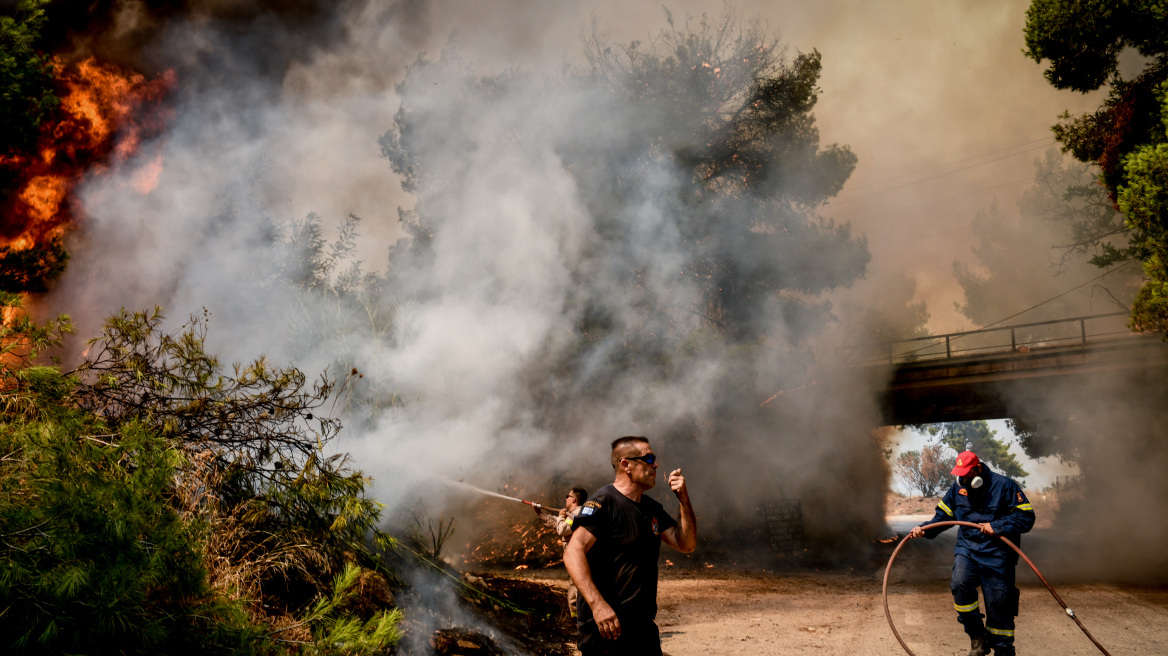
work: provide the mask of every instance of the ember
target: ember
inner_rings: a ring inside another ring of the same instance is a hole
[[[562,562],[563,550],[555,531],[541,522],[528,507],[499,500],[489,499],[483,501],[475,514],[475,524],[483,527],[478,535],[469,536],[463,555],[463,561],[468,565],[483,567],[549,567]]]

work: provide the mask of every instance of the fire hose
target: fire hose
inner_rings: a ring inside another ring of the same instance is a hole
[[[999,535],[994,535],[1018,554],[1030,567],[1049,591],[1068,616],[1073,620],[1092,643],[1106,656],[1110,656],[1109,652],[1101,645],[1081,622],[1074,612],[1062,599],[1033,563],[1020,549],[1008,539]],[[897,545],[888,561],[884,575],[882,596],[885,614],[891,629],[898,642],[910,656],[915,656],[914,652],[907,645],[895,627],[889,607],[888,598],[888,583],[892,564],[903,546],[908,542],[910,538],[905,538]],[[953,520],[933,523],[922,526],[921,529],[927,529],[946,526],[963,526],[975,528],[981,528],[978,524],[970,522]]]

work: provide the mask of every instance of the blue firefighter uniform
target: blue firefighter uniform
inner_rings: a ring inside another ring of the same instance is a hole
[[[972,527],[959,526],[951,584],[958,620],[971,638],[982,638],[997,656],[1014,654],[1014,619],[1018,611],[1018,590],[1015,586],[1015,571],[1018,555],[995,536],[1005,537],[1016,545],[1020,545],[1021,535],[1031,529],[1035,521],[1034,509],[1017,483],[1003,475],[994,473],[983,464],[982,474],[983,484],[979,489],[965,488],[955,481],[937,506],[934,517],[926,523],[955,520],[990,524],[995,535],[987,535]],[[983,589],[986,623],[983,627],[977,592],[979,585]],[[930,539],[951,527],[947,526],[926,530],[924,536]]]

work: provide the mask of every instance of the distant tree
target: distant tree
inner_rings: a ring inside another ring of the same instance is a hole
[[[982,460],[990,464],[996,471],[1015,479],[1021,479],[1029,475],[1017,461],[1015,456],[1009,452],[1009,445],[996,437],[996,431],[991,430],[985,420],[954,422],[929,425],[926,429],[929,434],[940,438],[942,443],[957,452],[967,451],[967,446]]]
[[[926,497],[936,496],[946,489],[951,481],[951,471],[956,453],[942,443],[930,442],[923,447],[921,451],[905,451],[898,455],[895,464],[895,473],[911,488],[919,490]]]
[[[1104,0],[1032,0],[1025,29],[1027,55],[1038,62],[1050,61],[1045,77],[1057,88],[1086,92],[1108,85],[1110,93],[1098,111],[1073,118],[1065,113],[1054,131],[1060,142],[1080,160],[1099,164],[1102,180],[1125,219],[1129,245],[1107,248],[1093,261],[1102,267],[1129,259],[1142,261],[1146,280],[1133,305],[1131,324],[1134,329],[1168,331],[1168,205],[1163,187],[1168,171],[1168,85],[1168,9],[1160,2],[1145,0],[1117,3]],[[1131,80],[1123,79],[1119,73],[1119,54],[1129,47],[1147,59],[1143,70]]]
[[[1128,267],[1082,288],[1065,293],[1071,285],[1098,277],[1099,271],[1089,263],[1127,245],[1123,216],[1113,208],[1105,189],[1099,184],[1096,167],[1073,162],[1053,149],[1035,161],[1035,180],[1020,196],[1015,213],[1000,208],[995,204],[978,212],[972,221],[974,262],[954,262],[954,274],[964,293],[964,301],[956,307],[977,326],[989,325],[1028,308],[1033,308],[1013,323],[1067,318],[1112,309],[1127,309],[1139,283],[1136,267]]]

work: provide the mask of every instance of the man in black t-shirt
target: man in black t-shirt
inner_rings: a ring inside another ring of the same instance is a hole
[[[661,652],[659,633],[655,622],[659,549],[661,541],[683,553],[692,552],[696,546],[696,523],[685,482],[680,469],[671,472],[667,481],[680,502],[680,518],[676,522],[659,503],[643,494],[656,485],[657,459],[645,437],[627,435],[612,442],[612,464],[616,474],[614,483],[599,490],[586,502],[574,522],[574,533],[565,551],[565,565],[578,591],[578,647],[584,656],[659,656]]]

